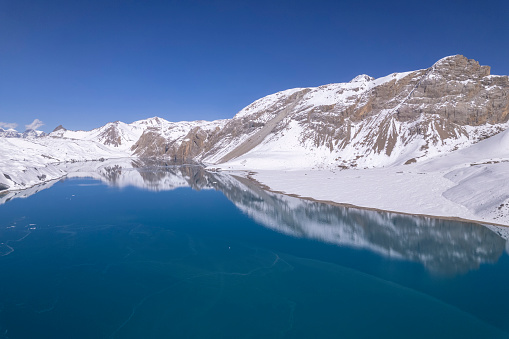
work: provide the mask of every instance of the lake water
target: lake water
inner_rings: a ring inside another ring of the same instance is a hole
[[[220,173],[208,173],[196,166],[165,167],[139,162],[88,163],[71,178],[0,198],[0,338],[393,338],[509,338],[509,259],[507,242],[494,231],[479,225],[332,206],[267,192],[247,180]]]

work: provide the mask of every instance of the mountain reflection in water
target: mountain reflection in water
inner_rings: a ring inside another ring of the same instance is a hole
[[[448,275],[463,273],[478,268],[481,263],[496,262],[507,248],[506,240],[488,228],[477,224],[375,211],[331,205],[292,197],[267,191],[247,179],[223,173],[212,173],[197,165],[187,165],[177,166],[173,163],[150,160],[119,159],[102,162],[91,162],[55,165],[66,166],[70,177],[91,177],[117,187],[133,186],[143,189],[159,191],[175,189],[181,187],[190,187],[196,190],[209,189],[219,190],[241,210],[261,225],[278,232],[296,237],[308,238],[332,244],[369,250],[390,258],[419,262],[432,272]],[[55,183],[51,182],[24,191],[12,192],[0,196],[0,205],[13,198],[26,197],[51,186]]]

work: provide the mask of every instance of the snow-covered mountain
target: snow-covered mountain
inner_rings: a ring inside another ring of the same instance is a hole
[[[65,143],[92,143],[105,152],[111,151],[111,155],[101,153],[99,157],[118,157],[119,153],[126,157],[161,157],[183,162],[192,160],[212,164],[228,164],[224,167],[255,169],[337,168],[367,168],[414,163],[466,147],[506,129],[509,116],[509,80],[507,76],[490,75],[490,68],[459,55],[442,58],[429,68],[411,72],[396,73],[377,79],[362,74],[347,83],[330,84],[314,88],[296,88],[272,94],[258,100],[244,108],[231,119],[214,121],[172,122],[156,117],[127,124],[119,121],[110,123],[90,131],[71,131],[59,126],[50,134],[48,139],[60,139],[53,148],[65,148]],[[31,137],[34,143],[40,143],[41,134],[35,131],[28,131],[17,137]],[[47,156],[62,160],[61,152],[51,152]],[[84,158],[77,150],[76,159]],[[88,154],[88,158],[99,158],[92,154]],[[10,133],[0,130],[0,135]]]
[[[173,152],[178,152],[178,147],[186,142],[186,138],[192,130],[198,128],[205,131],[213,130],[222,127],[224,120],[220,120],[211,122],[203,121],[186,122],[186,121],[174,123],[158,117],[138,121],[128,124],[118,121],[110,123],[90,131],[70,131],[59,125],[49,136],[53,138],[57,138],[77,140],[92,141],[96,142],[114,149],[124,151],[126,156],[138,156],[143,157],[156,156],[168,156],[170,148]],[[161,144],[159,139],[164,140]]]
[[[9,138],[36,138],[44,136],[47,134],[42,131],[31,129],[27,129],[25,132],[21,133],[16,130],[12,128],[5,130],[1,128],[0,129],[0,137]]]
[[[60,126],[51,133],[49,137],[70,140],[93,141],[128,156],[149,157],[163,157],[180,161],[199,161],[209,164],[226,164],[230,167],[252,169],[330,168],[370,168],[417,162],[472,145],[507,128],[509,115],[509,81],[507,76],[490,75],[490,68],[459,54],[441,59],[429,68],[410,72],[396,73],[377,79],[362,74],[347,83],[330,84],[314,88],[296,88],[272,94],[258,100],[244,108],[231,119],[215,121],[172,122],[156,117],[131,123],[113,122],[91,131],[69,131]]]

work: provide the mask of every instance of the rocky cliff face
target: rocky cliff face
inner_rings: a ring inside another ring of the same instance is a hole
[[[507,128],[509,116],[509,80],[507,76],[490,75],[490,68],[459,54],[441,59],[429,68],[410,72],[396,73],[377,79],[364,74],[347,83],[330,84],[314,88],[297,88],[276,93],[260,99],[246,107],[231,119],[211,122],[204,121],[172,123],[160,118],[152,118],[127,125],[119,122],[111,123],[90,132],[54,131],[50,136],[57,137],[94,140],[108,147],[125,149],[127,156],[150,157],[162,157],[182,162],[191,160],[217,164],[225,163],[253,168],[271,167],[310,167],[317,166],[331,168],[372,167],[411,163],[468,146]]]
[[[412,91],[410,96],[398,110],[397,115],[400,120],[409,120],[420,114],[434,114],[455,124],[476,126],[488,123],[493,124],[506,122],[509,111],[508,88],[508,76],[490,76],[490,68],[486,66],[479,66],[478,62],[459,55],[443,59],[427,70]]]
[[[216,136],[223,125],[223,121],[209,123],[199,122],[193,125],[190,124],[184,128],[177,123],[173,127],[169,127],[166,134],[158,128],[150,127],[146,129],[135,144],[130,148],[134,155],[142,158],[159,157],[164,157],[180,163],[194,161],[199,158],[201,154],[212,147]]]

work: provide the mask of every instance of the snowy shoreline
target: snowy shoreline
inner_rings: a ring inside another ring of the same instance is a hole
[[[446,199],[437,187],[454,187],[454,183],[447,185],[445,178],[437,173],[427,173],[421,172],[403,173],[397,169],[344,170],[336,172],[320,170],[278,171],[259,170],[255,171],[223,170],[226,172],[246,178],[268,191],[307,200],[345,207],[406,215],[481,224],[493,230],[506,239],[509,239],[509,216],[498,217],[483,209],[484,216],[475,213],[459,203]],[[380,171],[385,175],[385,179],[389,179],[389,174],[400,177],[398,182],[380,179]],[[407,185],[397,185],[407,181]],[[420,197],[416,192],[421,191]],[[509,172],[509,166],[505,167]]]
[[[263,189],[270,192],[289,196],[301,199],[333,205],[338,206],[372,211],[385,212],[405,215],[436,219],[457,221],[461,222],[482,223],[483,225],[487,225],[505,227],[509,228],[509,225],[484,221],[473,219],[469,219],[461,217],[455,216],[440,215],[409,212],[400,211],[367,206],[362,206],[350,203],[347,203],[330,200],[323,200],[308,196],[304,196],[294,193],[290,193],[273,189],[265,184],[259,181],[254,176],[260,173],[255,172],[251,172],[244,177],[250,180]]]
[[[341,202],[332,200],[327,200],[319,199],[309,196],[303,196],[298,194],[285,191],[276,190],[255,178],[256,176],[260,176],[260,173],[256,172],[244,172],[232,171],[230,174],[234,176],[238,175],[251,181],[256,185],[265,190],[270,192],[289,196],[310,201],[323,203],[336,206],[372,211],[398,214],[433,219],[457,221],[459,222],[480,224],[481,225],[487,227],[505,239],[509,241],[509,225],[473,218],[467,218],[460,216],[455,216],[431,214],[416,212],[407,212],[394,209],[388,209],[371,206],[363,206],[352,203]],[[261,175],[263,178],[263,173]]]
[[[349,207],[427,217],[479,223],[505,228],[509,233],[509,188],[505,173],[509,173],[509,162],[494,162],[479,164],[458,166],[444,170],[429,170],[429,164],[416,164],[386,168],[335,170],[316,169],[300,170],[255,170],[237,168],[210,166],[208,170],[216,168],[250,179],[265,190],[314,201]],[[73,173],[83,172],[81,168],[86,163],[88,167],[100,167],[111,161],[117,161],[125,158],[117,159],[111,158],[104,161],[90,160],[46,164],[42,166],[27,167],[28,171],[19,176],[20,184],[1,191],[1,195],[33,188],[41,184],[62,179]],[[139,158],[128,158],[135,161]]]

